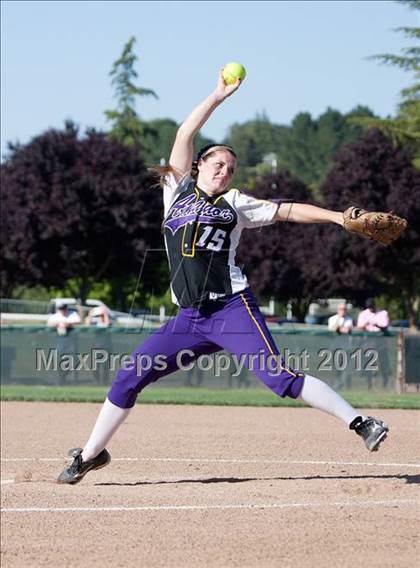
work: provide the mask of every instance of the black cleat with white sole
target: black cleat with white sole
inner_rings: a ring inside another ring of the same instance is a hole
[[[110,463],[111,459],[109,452],[105,449],[103,450],[94,458],[85,462],[83,461],[81,456],[82,450],[81,448],[76,448],[71,451],[71,457],[74,457],[73,461],[60,475],[57,480],[57,483],[64,484],[75,484],[81,481],[88,472],[94,470],[98,470],[104,467]]]
[[[368,450],[372,452],[378,450],[380,445],[386,438],[389,431],[389,426],[382,421],[368,415],[364,420],[362,416],[357,416],[352,422],[349,427],[350,429],[355,431],[358,435],[362,437]]]

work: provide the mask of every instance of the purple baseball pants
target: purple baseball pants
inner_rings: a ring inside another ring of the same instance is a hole
[[[176,371],[182,366],[196,359],[201,355],[214,353],[224,349],[243,361],[244,366],[253,371],[266,386],[279,396],[297,398],[302,390],[304,375],[284,366],[284,362],[267,327],[254,296],[248,288],[221,301],[208,302],[200,308],[181,308],[178,314],[154,333],[133,352],[132,357],[134,364],[129,367],[119,370],[108,394],[109,401],[122,408],[131,408],[135,403],[138,394],[149,384]]]

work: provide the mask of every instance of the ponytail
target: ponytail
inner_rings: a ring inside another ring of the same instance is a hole
[[[179,174],[179,171],[172,166],[168,165],[166,166],[157,165],[147,168],[148,171],[158,179],[152,186],[154,188],[161,188],[165,185],[168,175],[173,174]]]

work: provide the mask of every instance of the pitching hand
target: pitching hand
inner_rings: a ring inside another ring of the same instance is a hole
[[[223,69],[221,69],[219,74],[218,83],[215,92],[219,100],[222,101],[233,94],[240,86],[242,82],[241,79],[238,78],[236,82],[230,85],[226,83],[223,77],[222,73]]]

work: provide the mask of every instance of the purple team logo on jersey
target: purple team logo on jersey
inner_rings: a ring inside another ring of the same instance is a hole
[[[234,220],[234,215],[230,209],[221,209],[209,203],[203,198],[196,200],[196,195],[192,194],[172,205],[168,217],[164,223],[164,227],[169,229],[173,235],[181,228],[198,217],[199,222],[209,224],[213,224],[217,223],[228,224]]]

